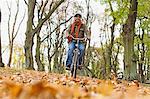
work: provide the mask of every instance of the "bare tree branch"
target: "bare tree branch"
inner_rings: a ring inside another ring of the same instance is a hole
[[[49,9],[51,9],[54,2],[54,0],[52,0],[51,5],[50,3]]]
[[[41,18],[42,18],[45,8],[48,2],[48,0],[46,0],[42,8],[41,9]]]
[[[87,26],[89,19],[89,12],[90,4],[90,0],[84,0],[86,1],[87,10],[86,23]]]
[[[28,7],[28,4],[26,0],[24,0],[25,3]]]
[[[15,35],[15,29],[18,15],[19,11],[19,0],[16,0],[17,7],[15,15],[13,24],[12,25],[12,30],[10,33],[10,26],[11,20],[10,22],[11,16],[11,6],[10,8],[7,0],[7,5],[10,13],[9,14],[8,25],[8,29],[9,43],[9,49],[10,53],[9,51],[9,57],[8,64],[6,65],[10,66],[11,64],[12,57],[13,53],[13,46],[14,40],[17,34],[17,32]]]
[[[63,0],[59,0],[61,1],[57,2],[51,10],[52,11],[48,11],[50,12],[45,16],[45,18],[40,20],[39,23],[35,29],[34,28],[33,34],[35,34],[42,26],[45,21],[47,21],[47,20],[52,14],[59,6],[61,4],[65,1]]]
[[[21,25],[25,17],[26,13],[26,12],[25,10],[22,20],[20,22],[16,32],[14,36],[14,39],[16,37],[19,31]]]
[[[12,42],[11,42],[12,44],[14,39],[15,39],[14,35],[16,23],[19,10],[19,0],[17,2],[17,11],[16,12],[14,21],[12,30],[11,35]]]
[[[51,58],[55,55],[57,51],[55,50],[51,56],[49,57]],[[59,46],[58,44],[58,48],[60,48],[62,44],[62,40],[61,39]],[[67,28],[66,28],[61,32],[64,33],[64,30],[65,32]],[[60,36],[63,37],[63,35]],[[56,42],[57,43],[60,41]],[[54,46],[54,45],[53,44],[53,46]]]
[[[67,21],[60,23],[61,24],[57,26],[50,34],[57,30],[60,26],[68,22],[73,18],[71,16]],[[50,36],[48,35],[42,40],[40,41],[42,42],[47,38]]]
[[[8,3],[8,1],[6,1],[9,12],[8,25],[7,23],[8,28],[8,32],[9,42],[11,42],[10,39],[11,39],[10,32],[10,24],[11,12],[11,8]],[[12,1],[11,4],[12,6]]]

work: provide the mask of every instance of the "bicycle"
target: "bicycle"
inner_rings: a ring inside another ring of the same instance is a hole
[[[71,70],[71,77],[76,78],[77,71],[77,67],[79,64],[79,60],[78,62],[79,58],[80,50],[79,51],[78,45],[81,40],[86,40],[86,38],[74,38],[71,34],[72,39],[75,40],[76,40],[75,49],[73,51],[73,55],[71,67],[70,72]]]

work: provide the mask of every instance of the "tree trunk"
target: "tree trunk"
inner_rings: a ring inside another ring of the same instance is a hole
[[[1,41],[1,32],[0,34],[0,67],[4,67],[4,63],[2,61],[2,57],[1,48],[2,50]],[[0,29],[0,31],[1,31],[1,30]]]
[[[134,34],[135,24],[137,13],[137,7],[138,3],[137,0],[131,0],[129,12],[128,18],[126,22],[123,26],[123,34],[124,50],[124,59],[125,75],[125,79],[129,80],[133,80],[133,79],[137,78],[136,67],[136,65],[134,59]]]
[[[4,67],[4,63],[2,61],[2,57],[1,48],[2,50],[1,41],[1,27],[0,29],[0,67]],[[0,11],[0,28],[1,26],[1,9]]]
[[[28,0],[28,15],[27,26],[25,36],[26,34],[25,45],[24,47],[25,51],[25,61],[27,69],[34,69],[33,62],[33,58],[32,51],[33,43],[34,35],[32,25],[33,25],[34,13],[35,6],[36,0]]]
[[[55,50],[56,52],[54,56],[54,62],[53,71],[57,73],[58,71],[58,58],[59,54],[58,56],[59,52],[56,48]]]
[[[102,66],[102,78],[105,79],[109,76],[107,74],[106,67],[107,61],[105,53],[103,46],[104,46],[101,41],[102,51],[103,51],[102,54],[103,60],[104,62]]]
[[[117,73],[117,67],[119,62],[118,61],[118,57],[120,49],[120,45],[118,45],[118,46],[115,58],[114,59],[112,64],[113,66],[113,70],[116,75]]]
[[[82,62],[84,63],[81,63],[85,66],[89,66],[90,62],[90,56],[92,55],[90,45],[90,41],[92,40],[87,41],[89,42],[87,49],[85,49],[85,52],[83,57],[84,57]],[[85,45],[86,48],[87,44],[87,42]]]
[[[9,60],[7,66],[9,66],[10,67],[12,59],[13,51],[13,39],[10,43],[9,48],[10,52],[9,50]]]
[[[64,68],[63,57],[65,49],[62,45],[59,56],[59,66],[58,64],[59,68],[59,73],[63,73]]]
[[[51,50],[51,46],[52,42],[51,33],[47,32],[48,34],[47,42],[48,46],[48,52],[47,50],[48,58],[48,62],[49,64],[48,69],[50,73],[52,69],[51,67],[51,63],[52,59],[50,54]],[[48,27],[49,25],[49,31],[51,31],[50,22],[47,23],[49,23]]]
[[[139,68],[140,80],[143,84],[144,80],[144,74],[143,74],[144,72],[143,68],[144,64],[144,60],[145,48],[143,40],[144,38],[144,30],[142,28],[142,37],[140,38],[141,40],[142,46],[141,47],[142,51],[141,49],[141,55],[139,56],[141,56],[139,60]],[[139,33],[139,35],[140,35],[140,34]],[[139,50],[140,52],[140,49]]]
[[[51,63],[52,59],[50,56],[50,48],[48,46],[48,53],[47,51],[48,55],[48,62],[49,64],[48,69],[50,73],[52,71],[51,67]]]
[[[30,37],[33,37],[33,35],[29,34],[26,33],[26,37],[25,44],[24,49],[25,47],[25,61],[27,69],[34,69],[33,60],[32,48],[33,46],[33,39]],[[29,31],[28,33],[30,33]]]
[[[111,27],[111,40],[110,44],[108,48],[108,56],[107,54],[108,58],[107,60],[108,60],[109,67],[108,65],[109,69],[108,68],[109,72],[108,74],[112,72],[110,71],[113,70],[115,72],[112,62],[112,50],[114,43],[114,31],[116,23],[115,25],[115,23],[116,19],[113,15],[113,23]],[[112,1],[109,1],[109,5],[112,13],[114,12],[113,9],[111,2]]]
[[[147,63],[146,61],[147,67],[147,80],[150,80],[150,55],[148,53],[147,55]],[[150,45],[149,45],[146,47],[150,48]]]
[[[111,27],[111,41],[109,46],[108,44],[107,53],[107,58],[108,70],[108,74],[112,73],[111,72],[112,69],[115,73],[114,69],[115,70],[113,65],[112,62],[112,53],[114,42],[114,32],[115,24],[114,22],[113,25]],[[115,18],[114,21],[115,22]]]
[[[55,52],[54,59],[54,64],[53,68],[54,72],[58,72],[58,65],[59,53],[59,49],[58,51],[59,47],[59,42],[60,44],[59,40],[60,32],[60,28],[56,30],[56,37],[55,44],[54,48],[55,46],[54,51]],[[60,21],[59,20],[59,22],[60,22]]]
[[[90,58],[89,58],[91,54],[91,50],[90,45],[91,40],[89,40],[88,44],[89,42],[88,47],[87,44],[87,42],[86,41],[85,47],[87,46],[87,48],[86,50],[85,48],[85,52],[83,58],[82,64],[85,64],[85,66],[89,66],[90,62]],[[86,4],[87,11],[86,20],[86,26],[88,27],[89,25],[89,34],[90,32],[89,36],[91,36],[91,25],[90,27],[91,23],[90,21],[91,21],[89,17],[90,17],[90,0],[85,0]]]
[[[150,58],[148,58],[148,62],[147,71],[147,80],[150,80]]]
[[[40,52],[41,40],[40,35],[40,31],[38,31],[36,35],[37,35],[37,41],[36,48],[36,52],[35,59],[38,66],[38,70],[40,71],[44,71],[44,66],[41,61],[40,55],[41,53]]]

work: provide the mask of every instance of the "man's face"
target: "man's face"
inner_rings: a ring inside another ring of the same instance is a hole
[[[78,16],[76,17],[74,17],[74,21],[76,22],[80,22],[81,20],[82,19]]]

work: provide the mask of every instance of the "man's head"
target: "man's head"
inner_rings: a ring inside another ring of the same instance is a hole
[[[82,18],[81,14],[75,14],[74,19],[74,21],[78,23],[79,22],[81,22],[81,18]]]
[[[82,18],[81,14],[77,13],[77,15],[76,13],[74,17],[77,17]]]

